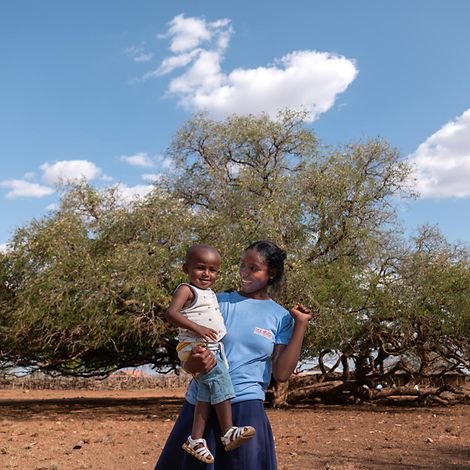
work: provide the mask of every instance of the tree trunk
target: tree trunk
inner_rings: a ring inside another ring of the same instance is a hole
[[[341,361],[343,369],[342,378],[345,382],[346,381],[350,379],[350,370],[348,358],[349,357],[344,354],[342,354],[341,357]]]
[[[297,403],[305,399],[310,399],[314,397],[324,395],[336,389],[341,388],[344,384],[342,380],[338,380],[336,381],[331,381],[323,382],[303,387],[290,391],[287,395],[287,401],[290,403]]]
[[[289,381],[288,380],[284,382],[275,382],[273,389],[273,397],[271,405],[275,408],[283,408],[288,406],[287,400],[288,392]]]

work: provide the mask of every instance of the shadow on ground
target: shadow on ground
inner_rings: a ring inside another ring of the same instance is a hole
[[[34,418],[40,418],[53,420],[65,415],[78,415],[83,419],[110,418],[123,417],[173,419],[178,414],[183,402],[182,398],[163,397],[139,398],[77,398],[26,400],[16,399],[0,400],[0,419],[19,420],[23,421]]]

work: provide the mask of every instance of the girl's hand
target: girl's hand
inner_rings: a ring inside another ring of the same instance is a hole
[[[210,371],[216,364],[216,360],[214,354],[209,350],[201,346],[194,346],[192,352],[192,353],[188,359],[183,363],[183,367],[185,371],[191,374],[202,373],[204,374]]]
[[[303,323],[307,324],[312,318],[313,316],[311,310],[305,306],[299,303],[298,302],[290,311],[290,313],[294,319],[296,323]]]
[[[198,335],[202,337],[205,341],[210,342],[216,342],[218,338],[218,336],[217,332],[213,329],[206,327],[198,325],[196,330],[195,331]]]

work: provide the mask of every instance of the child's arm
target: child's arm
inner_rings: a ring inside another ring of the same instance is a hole
[[[275,344],[272,362],[272,373],[275,379],[280,382],[286,381],[294,371],[298,361],[300,354],[303,340],[309,321],[312,317],[311,311],[306,307],[298,303],[290,312],[294,319],[294,327],[291,339],[287,345]]]
[[[176,290],[173,295],[171,302],[166,314],[168,320],[173,324],[181,328],[187,329],[192,331],[203,338],[207,342],[217,341],[218,337],[216,330],[199,325],[185,317],[180,311],[193,300],[194,295],[190,287],[186,285],[181,285]]]

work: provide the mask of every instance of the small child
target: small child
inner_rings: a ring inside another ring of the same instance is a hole
[[[183,270],[188,276],[189,283],[179,285],[173,294],[167,315],[169,321],[179,327],[178,344],[177,349],[179,358],[184,362],[190,355],[196,345],[207,347],[215,354],[217,362],[215,367],[207,373],[194,377],[198,385],[197,397],[191,434],[183,445],[183,449],[204,463],[213,463],[214,459],[203,436],[212,405],[215,409],[219,424],[223,434],[221,441],[227,451],[237,448],[246,440],[250,439],[257,433],[252,426],[234,427],[230,400],[235,397],[234,391],[228,371],[228,364],[224,354],[223,345],[220,341],[226,333],[225,327],[215,293],[210,289],[215,282],[220,270],[220,254],[216,249],[206,245],[194,245],[187,250]]]

